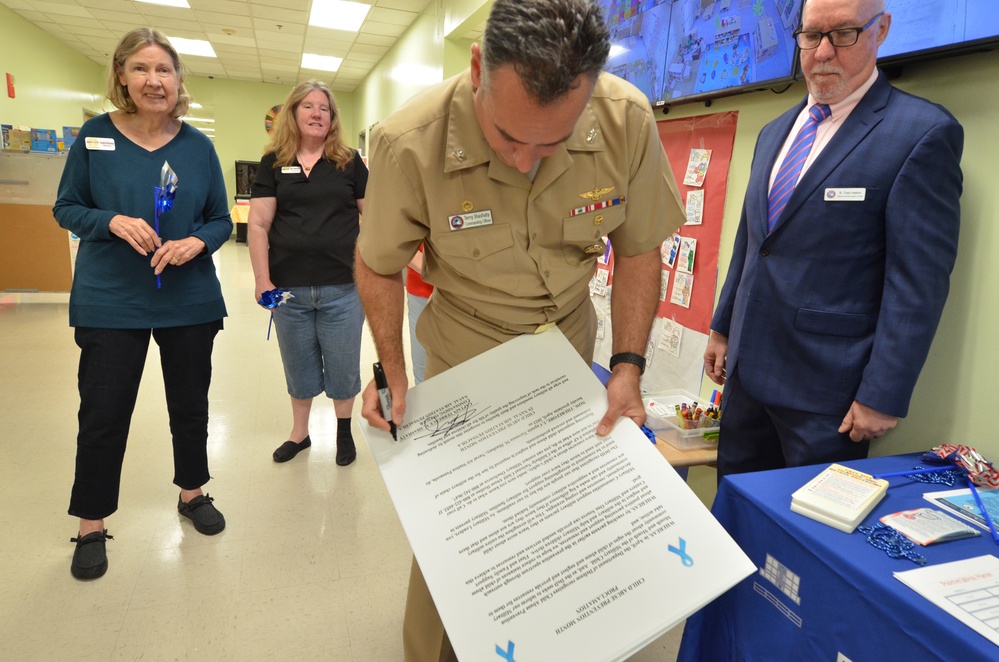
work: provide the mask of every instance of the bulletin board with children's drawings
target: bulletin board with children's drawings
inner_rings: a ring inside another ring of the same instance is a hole
[[[703,355],[707,342],[718,280],[717,265],[727,182],[738,117],[736,111],[657,122],[658,129],[678,186],[681,202],[686,208],[687,222],[661,246],[662,264],[660,298],[657,314],[646,349],[647,368],[641,384],[645,392],[682,389],[695,394],[699,392],[703,368]],[[613,291],[613,245],[601,261],[591,284],[591,296],[598,314],[598,334],[595,361],[606,366],[611,353],[610,297]]]

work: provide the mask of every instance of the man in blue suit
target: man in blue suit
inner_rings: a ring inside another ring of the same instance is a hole
[[[729,272],[713,319],[705,359],[706,374],[718,384],[726,383],[719,443],[718,477],[729,474],[867,457],[871,439],[881,438],[904,415],[942,313],[957,252],[963,128],[944,108],[894,88],[876,67],[877,49],[888,35],[891,19],[883,0],[807,0],[796,37],[809,94],[803,102],[766,126],[759,135]]]

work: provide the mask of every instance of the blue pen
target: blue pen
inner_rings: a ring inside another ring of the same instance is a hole
[[[985,521],[989,528],[994,541],[999,545],[999,534],[989,514],[982,501],[976,486],[969,475],[966,479],[977,505],[980,510]]]
[[[391,396],[384,371],[380,363],[376,362],[373,367],[375,383],[383,416],[390,426],[391,433],[394,440],[397,440],[397,427],[391,418],[392,410],[392,405]]]

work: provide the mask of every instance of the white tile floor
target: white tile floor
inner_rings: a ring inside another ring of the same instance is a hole
[[[209,454],[214,478],[206,487],[227,519],[227,530],[214,537],[201,536],[177,513],[167,421],[158,357],[152,345],[133,421],[123,474],[119,511],[107,519],[109,571],[101,580],[80,583],[69,575],[76,521],[66,514],[74,466],[77,406],[76,373],[78,354],[67,320],[65,303],[15,303],[28,298],[0,294],[0,338],[4,368],[0,374],[0,419],[3,423],[0,481],[4,488],[0,527],[6,532],[0,562],[0,660],[322,660],[352,662],[394,662],[402,659],[401,628],[411,551],[377,469],[357,426],[360,399],[356,402],[354,434],[358,447],[358,461],[345,469],[334,464],[336,420],[331,405],[317,398],[310,423],[313,447],[285,465],[272,462],[271,453],[290,431],[290,413],[276,340],[266,341],[267,314],[253,303],[253,278],[245,245],[229,241],[215,257],[230,314],[216,342],[211,400]],[[681,627],[674,629],[632,658],[633,662],[675,661]],[[361,365],[374,361],[374,350],[366,331]]]

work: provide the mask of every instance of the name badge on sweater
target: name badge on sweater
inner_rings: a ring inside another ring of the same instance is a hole
[[[826,201],[849,202],[864,201],[866,196],[866,188],[825,188],[824,197]]]
[[[301,174],[302,170],[300,166],[285,166],[281,168],[281,174]]]
[[[87,150],[106,151],[115,151],[115,142],[113,138],[87,137],[85,139],[85,145]]]

